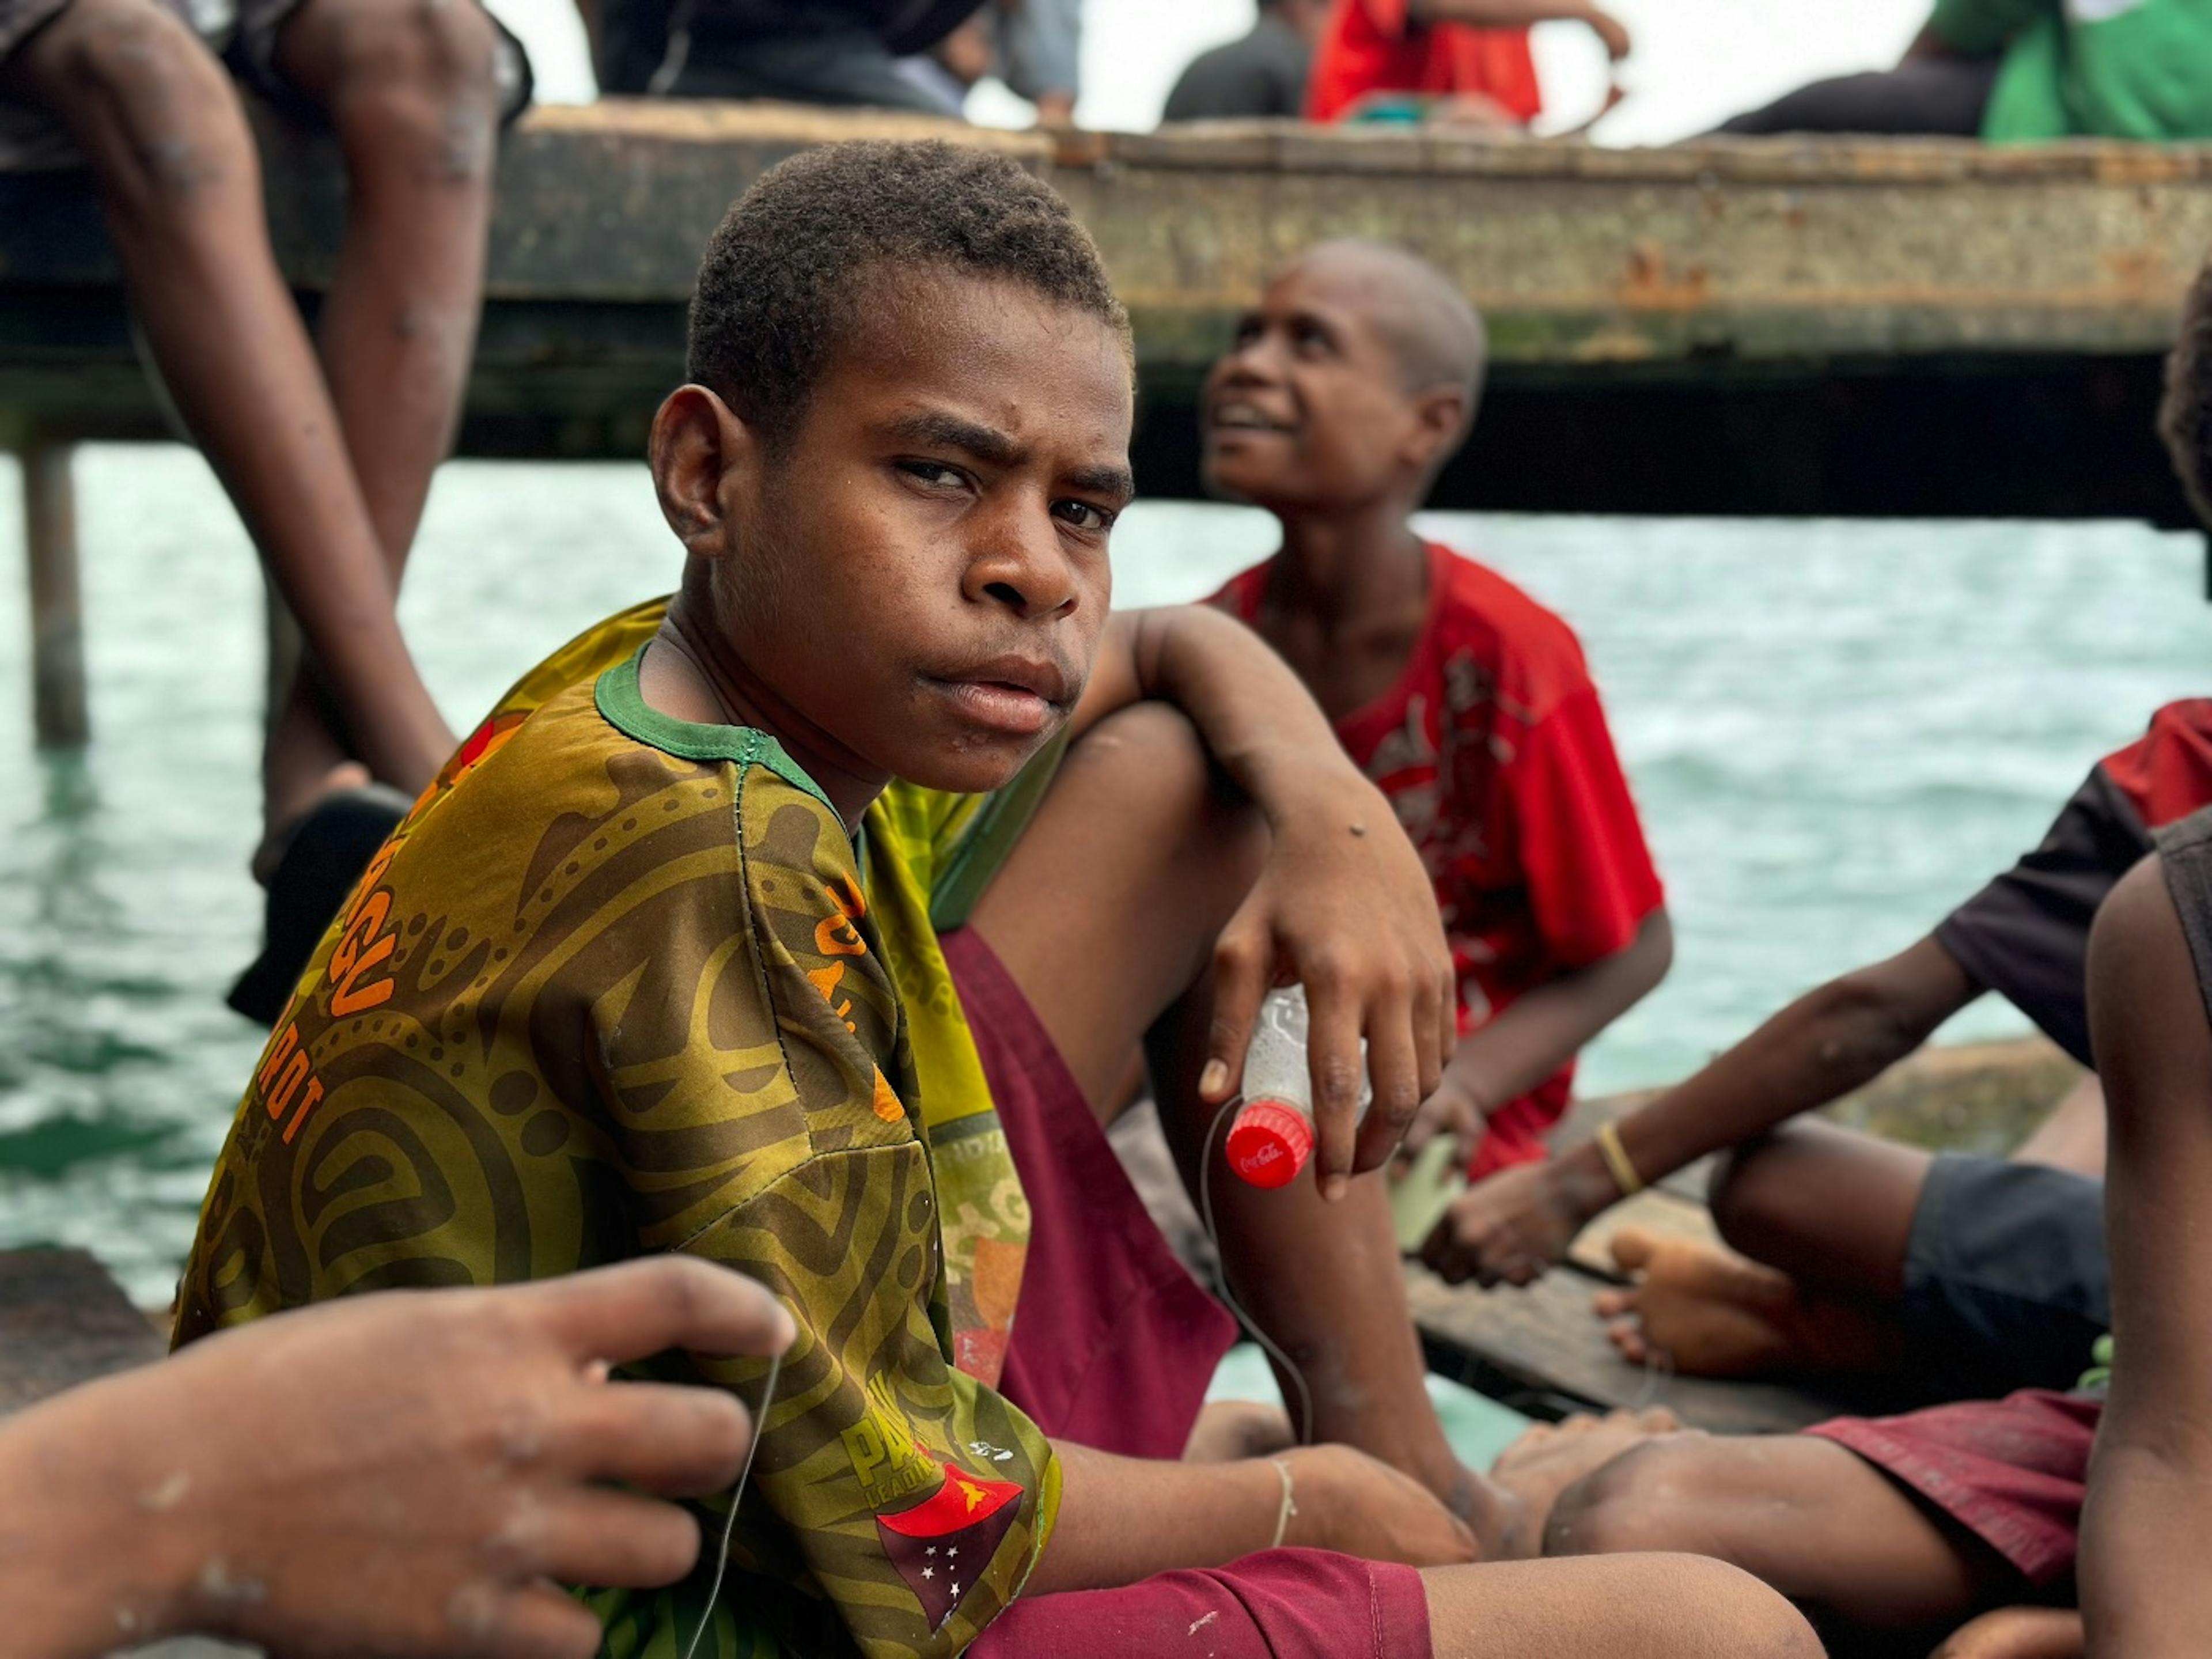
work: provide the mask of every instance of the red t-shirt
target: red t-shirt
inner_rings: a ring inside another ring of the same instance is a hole
[[[1335,726],[1347,753],[1389,798],[1431,873],[1458,973],[1462,1035],[1480,1027],[1520,995],[1559,974],[1620,952],[1664,896],[1578,641],[1565,622],[1493,571],[1431,543],[1430,614],[1399,682]],[[1542,1136],[1569,1104],[1573,1062],[1525,1096],[1497,1107],[1470,1167],[1470,1178],[1546,1156]],[[1234,577],[1212,601],[1251,624],[1258,620],[1273,560]]]
[[[1376,90],[1438,95],[1479,93],[1496,101],[1525,124],[1540,112],[1542,100],[1526,29],[1489,29],[1449,22],[1424,27],[1408,19],[1408,0],[1336,0],[1310,72],[1305,114],[1311,121],[1336,121],[1358,99]]]

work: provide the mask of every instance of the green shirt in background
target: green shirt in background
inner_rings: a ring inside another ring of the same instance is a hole
[[[2166,142],[2212,138],[2212,0],[1936,0],[1930,27],[1945,43],[1961,54],[2003,58],[1984,119],[1983,137],[1991,143],[2026,143],[2081,136]]]

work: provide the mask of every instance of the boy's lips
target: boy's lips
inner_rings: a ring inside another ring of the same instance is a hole
[[[1047,729],[1072,697],[1070,676],[1056,664],[1047,659],[1009,656],[981,663],[956,676],[931,677],[934,683],[944,689],[970,722],[1020,736],[1032,736]]]
[[[1284,434],[1292,430],[1292,422],[1275,417],[1253,402],[1238,399],[1224,399],[1215,404],[1208,411],[1206,425],[1210,434],[1217,435],[1249,433]]]

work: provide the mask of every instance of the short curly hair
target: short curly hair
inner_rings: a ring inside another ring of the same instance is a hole
[[[2193,509],[2208,529],[2212,529],[2212,258],[2199,270],[2185,301],[2179,338],[2167,360],[2158,428]]]
[[[786,447],[803,420],[812,389],[885,272],[946,271],[1011,281],[1109,325],[1130,353],[1127,314],[1114,294],[1095,244],[1058,193],[1003,154],[936,141],[855,141],[823,145],[789,158],[766,173],[735,202],[707,245],[690,310],[687,377],[720,395],[774,448]]]

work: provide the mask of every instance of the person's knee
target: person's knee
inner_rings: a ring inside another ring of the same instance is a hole
[[[1802,1613],[1783,1595],[1741,1567],[1707,1556],[1683,1555],[1666,1562],[1668,1583],[1685,1606],[1696,1609],[1698,1653],[1726,1653],[1735,1659],[1823,1659],[1826,1649]]]
[[[110,203],[154,207],[182,205],[212,181],[254,178],[258,163],[237,95],[214,56],[175,15],[145,0],[76,0],[33,49],[38,94],[52,103],[92,161]]]
[[[1786,1124],[1749,1143],[1735,1147],[1717,1158],[1708,1185],[1707,1203],[1717,1231],[1726,1243],[1741,1253],[1765,1261],[1767,1242],[1789,1226],[1794,1207],[1802,1206],[1803,1194],[1789,1194],[1774,1173],[1784,1161],[1797,1132]]]
[[[326,109],[356,167],[388,162],[418,173],[426,148],[444,173],[473,178],[486,173],[498,114],[497,33],[488,14],[473,0],[313,0],[295,24],[322,31],[322,38],[301,47],[314,62]]]
[[[1714,1528],[1705,1523],[1711,1485],[1706,1476],[1714,1441],[1701,1432],[1686,1431],[1644,1440],[1567,1488],[1554,1503],[1543,1533],[1543,1553],[1547,1556],[1601,1555],[1680,1551],[1710,1553]]]

